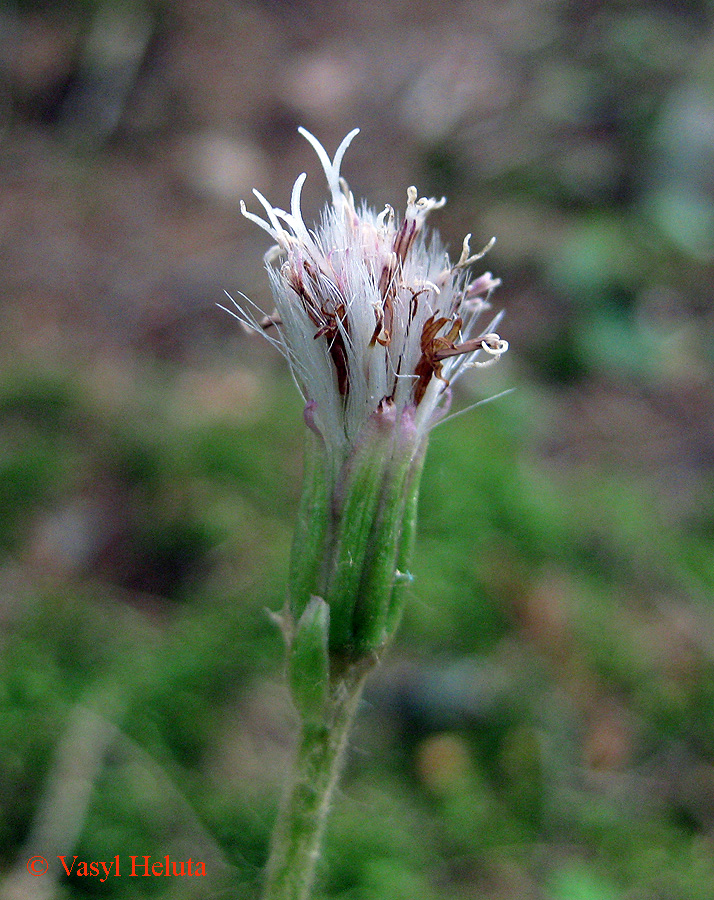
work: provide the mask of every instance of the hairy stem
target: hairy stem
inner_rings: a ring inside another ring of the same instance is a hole
[[[307,900],[314,878],[321,840],[333,790],[338,778],[348,736],[360,698],[365,678],[373,663],[363,661],[344,664],[340,672],[332,677],[330,695],[325,723],[320,725],[303,723],[295,758],[292,776],[287,789],[273,836],[263,900]]]

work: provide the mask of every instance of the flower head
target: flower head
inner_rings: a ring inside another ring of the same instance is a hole
[[[425,228],[427,215],[446,201],[419,197],[415,187],[408,188],[406,212],[400,219],[388,204],[380,214],[362,204],[359,208],[339,171],[344,154],[359,129],[349,132],[331,159],[316,138],[301,127],[300,133],[312,144],[323,167],[331,196],[320,223],[310,230],[303,221],[299,199],[306,175],[300,174],[293,187],[289,211],[273,207],[257,190],[253,192],[264,209],[264,219],[241,206],[243,214],[270,234],[276,245],[265,255],[276,311],[265,317],[249,300],[234,313],[248,328],[261,332],[287,359],[296,382],[306,402],[306,421],[323,439],[330,455],[342,460],[359,440],[371,418],[387,411],[398,423],[408,420],[418,446],[448,406],[450,385],[467,369],[496,361],[509,347],[496,332],[499,315],[483,329],[477,322],[489,306],[489,295],[500,282],[488,272],[472,279],[468,270],[490,247],[472,255],[467,235],[459,259],[452,264],[437,235]]]

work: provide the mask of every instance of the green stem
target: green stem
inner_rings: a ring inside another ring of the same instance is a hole
[[[333,789],[338,778],[344,751],[366,676],[373,663],[364,660],[358,663],[348,663],[333,677],[325,722],[318,727],[303,722],[292,774],[273,836],[263,900],[307,900],[313,881],[323,831]]]

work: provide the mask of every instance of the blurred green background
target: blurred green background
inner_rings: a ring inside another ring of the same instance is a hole
[[[303,123],[332,151],[350,128],[362,127],[343,168],[357,197],[403,209],[407,185],[450,200],[432,220],[455,251],[468,230],[475,246],[499,237],[486,263],[505,282],[494,298],[512,351],[500,365],[458,383],[457,408],[512,387],[516,392],[435,429],[427,461],[412,599],[397,641],[371,681],[331,820],[316,898],[326,900],[710,900],[714,893],[714,412],[714,16],[711,2],[504,0],[493,2],[234,0],[43,3],[20,1],[0,5],[1,300],[0,315],[0,898],[255,898],[296,724],[282,682],[281,639],[264,610],[281,607],[301,474],[302,408],[282,361],[216,307],[227,289],[271,306],[261,260],[268,239],[238,214],[253,185],[282,206],[298,173],[306,170],[305,218],[316,217],[325,194],[317,159],[295,131]],[[206,862],[207,877],[128,877],[130,855]],[[122,878],[65,877],[55,857],[121,861]],[[26,875],[27,858],[46,855],[54,865],[42,879]]]

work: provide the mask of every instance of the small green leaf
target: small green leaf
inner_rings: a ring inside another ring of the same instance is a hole
[[[290,609],[295,619],[300,619],[312,595],[317,594],[320,590],[318,583],[323,561],[330,509],[327,461],[323,447],[317,445],[317,439],[310,433],[306,445],[304,482],[291,554],[289,587]]]
[[[323,723],[326,705],[329,695],[329,670],[328,641],[330,612],[329,607],[321,597],[313,596],[307,605],[297,625],[289,655],[289,681],[294,702],[305,726],[317,726]]]

